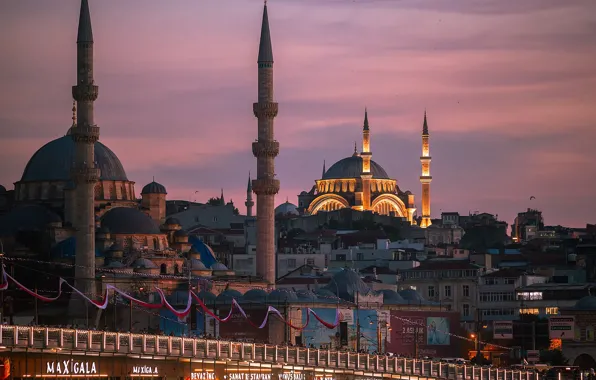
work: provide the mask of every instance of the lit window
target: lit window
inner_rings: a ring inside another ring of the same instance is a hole
[[[527,314],[538,315],[540,312],[538,308],[524,308],[519,310],[519,314]]]
[[[549,315],[556,315],[560,312],[559,311],[558,307],[546,307],[546,314]]]

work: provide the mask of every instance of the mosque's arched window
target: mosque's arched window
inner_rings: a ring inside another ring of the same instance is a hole
[[[160,274],[164,275],[167,274],[167,265],[165,263],[160,265]]]

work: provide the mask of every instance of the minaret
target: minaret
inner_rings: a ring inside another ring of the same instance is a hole
[[[247,188],[247,195],[245,205],[247,209],[246,210],[246,214],[249,218],[253,216],[253,210],[254,202],[252,196],[252,185],[250,176],[250,172],[249,172]]]
[[[220,203],[220,205],[224,206],[225,204],[224,195],[223,188],[221,188]]]
[[[323,179],[325,175],[326,171],[326,161],[324,160],[323,166],[321,179]]]
[[[430,184],[432,180],[432,176],[430,174],[430,165],[431,159],[429,145],[429,135],[426,112],[425,110],[422,135],[422,154],[420,158],[422,168],[422,172],[420,177],[420,181],[422,185],[422,219],[420,223],[420,227],[425,228],[431,225],[430,210]]]
[[[94,123],[94,102],[98,96],[98,86],[94,84],[93,67],[93,39],[90,14],[87,0],[81,0],[80,14],[77,41],[77,84],[72,87],[72,95],[77,104],[77,124],[72,129],[71,136],[75,143],[75,150],[74,161],[71,173],[71,177],[75,185],[74,195],[75,199],[74,224],[76,236],[75,283],[78,289],[87,294],[93,293],[93,288],[95,273],[95,228],[94,187],[100,176],[100,170],[96,167],[94,157],[94,144],[98,141],[100,129]]]
[[[257,196],[257,240],[256,251],[257,261],[256,269],[257,275],[262,277],[268,284],[274,285],[276,280],[275,259],[274,196],[279,192],[280,182],[275,178],[274,159],[279,153],[279,144],[274,138],[274,120],[278,112],[278,103],[274,102],[273,93],[273,57],[268,19],[267,6],[265,1],[263,14],[258,59],[258,102],[253,104],[253,111],[258,120],[258,140],[252,144],[252,151],[257,160],[257,178],[252,182],[253,190]]]
[[[362,151],[360,155],[362,158],[362,171],[361,175],[362,181],[362,206],[363,210],[370,210],[371,204],[371,181],[372,175],[370,171],[370,165],[372,154],[370,150],[370,134],[368,118],[367,111],[365,107],[365,113],[363,126],[363,130]]]

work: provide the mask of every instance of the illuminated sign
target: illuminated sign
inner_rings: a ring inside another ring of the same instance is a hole
[[[193,380],[216,380],[216,377],[214,372],[192,372],[191,375],[190,379]]]
[[[231,380],[271,380],[271,374],[269,373],[230,373],[227,377]]]
[[[133,366],[132,369],[132,374],[138,374],[157,375],[158,373],[158,368],[157,366],[153,367],[144,365],[145,366]]]
[[[68,360],[55,361],[46,363],[46,374],[71,375],[84,375],[97,374],[97,366],[95,362],[91,361],[79,361],[72,359],[66,359]]]
[[[304,373],[282,373],[280,374],[279,375],[279,380],[303,380],[306,378],[305,377]]]

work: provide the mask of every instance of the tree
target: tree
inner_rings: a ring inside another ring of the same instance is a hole
[[[207,202],[206,204],[208,205],[215,206],[221,205],[221,198],[217,197],[211,197]]]
[[[540,362],[546,362],[553,366],[562,366],[568,364],[568,359],[564,357],[563,353],[559,348],[554,350],[547,350],[540,353]]]
[[[460,247],[468,250],[481,252],[491,248],[502,248],[507,240],[507,236],[505,230],[497,226],[481,225],[479,226],[474,226],[465,230],[465,233],[460,242]]]

